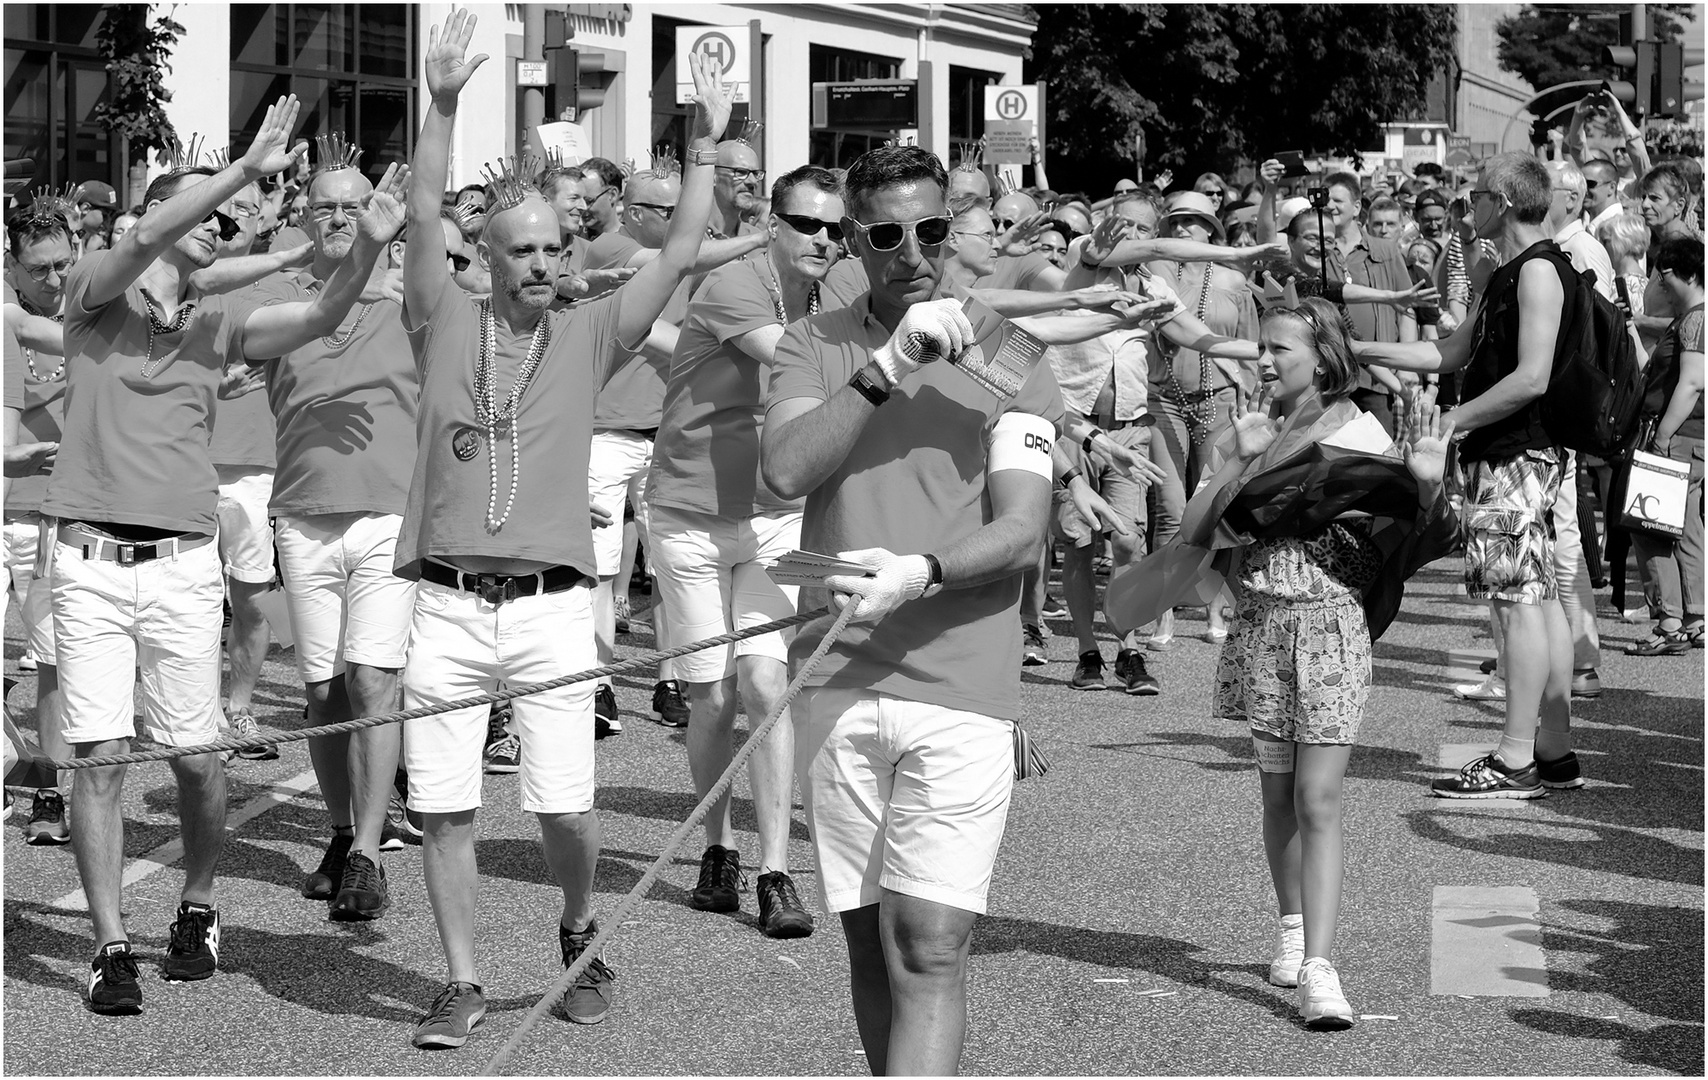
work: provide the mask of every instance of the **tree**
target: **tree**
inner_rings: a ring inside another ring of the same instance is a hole
[[[1027,77],[1049,79],[1048,130],[1052,177],[1065,176],[1076,186],[1107,188],[1119,175],[1130,175],[1140,133],[1149,145],[1146,168],[1172,167],[1178,172],[1231,168],[1237,160],[1288,148],[1350,156],[1379,142],[1382,124],[1421,116],[1430,79],[1454,64],[1455,8],[1434,4],[1301,5],[1051,4],[1033,8],[1039,21],[1032,43]]]
[[[1497,56],[1501,67],[1526,79],[1537,91],[1569,81],[1628,78],[1628,74],[1604,61],[1603,52],[1607,46],[1619,44],[1619,15],[1630,10],[1628,5],[1584,4],[1567,6],[1526,6],[1496,22]],[[1649,39],[1675,42],[1683,31],[1678,17],[1688,11],[1688,4],[1649,4],[1647,9],[1651,23]]]
[[[110,78],[108,99],[96,105],[93,116],[100,125],[127,140],[129,164],[145,163],[149,148],[165,148],[178,140],[176,133],[162,106],[173,97],[163,84],[162,74],[171,70],[167,59],[185,28],[166,14],[149,24],[150,4],[107,5],[106,16],[97,32],[97,44]]]

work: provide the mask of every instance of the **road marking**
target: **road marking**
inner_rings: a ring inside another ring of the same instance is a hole
[[[1433,899],[1431,965],[1431,995],[1545,997],[1550,995],[1538,921],[1538,901],[1534,889],[1524,887],[1435,886]]]
[[[283,802],[317,787],[315,773],[311,769],[271,787],[268,791],[244,804],[234,812],[228,811],[226,829],[231,832]],[[121,881],[121,888],[125,888],[179,861],[184,855],[182,839],[169,842],[137,858],[125,868]],[[49,908],[76,910],[87,910],[87,899],[83,889],[79,888],[48,903]]]

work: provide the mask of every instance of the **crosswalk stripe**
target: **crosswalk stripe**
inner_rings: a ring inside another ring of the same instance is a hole
[[[1433,898],[1431,960],[1431,995],[1527,997],[1546,997],[1550,994],[1538,920],[1538,898],[1533,888],[1517,886],[1435,886]]]

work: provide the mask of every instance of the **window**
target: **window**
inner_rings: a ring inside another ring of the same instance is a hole
[[[282,95],[295,93],[303,104],[298,130],[305,139],[330,131],[344,132],[363,149],[359,168],[376,182],[390,162],[406,160],[412,151],[414,132],[416,8],[403,4],[236,4],[231,7],[231,146],[246,147],[253,138],[270,105]]]
[[[981,137],[985,131],[983,87],[1001,82],[1001,74],[951,64],[949,71],[949,131],[951,140],[956,143],[971,142]]]
[[[103,129],[93,118],[94,107],[107,97],[108,83],[104,62],[97,52],[95,36],[105,17],[104,7],[89,5],[19,3],[4,6],[5,66],[5,106],[4,155],[7,160],[27,158],[35,162],[30,191],[56,190],[88,180],[103,180],[124,191],[121,140]]]
[[[809,94],[813,82],[848,82],[870,79],[900,79],[900,59],[813,44],[809,53]],[[835,128],[816,128],[811,131],[810,164],[833,168],[845,168],[863,153],[896,137],[896,132]]]

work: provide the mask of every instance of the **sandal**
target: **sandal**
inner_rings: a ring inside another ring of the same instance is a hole
[[[1683,655],[1692,648],[1689,636],[1681,630],[1673,631],[1665,631],[1657,630],[1654,636],[1644,641],[1630,645],[1624,651],[1626,655],[1646,657]]]

